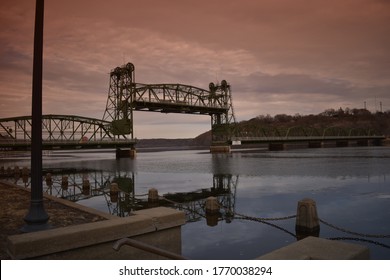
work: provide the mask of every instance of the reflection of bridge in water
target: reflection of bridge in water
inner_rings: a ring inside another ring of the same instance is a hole
[[[106,211],[111,214],[122,217],[130,215],[133,211],[160,206],[173,207],[186,213],[186,222],[196,222],[205,219],[208,226],[215,226],[222,220],[228,223],[234,220],[244,220],[263,224],[283,232],[299,240],[304,236],[313,235],[319,237],[319,230],[315,234],[290,230],[275,222],[286,220],[295,219],[296,215],[273,218],[258,218],[244,215],[236,212],[236,192],[238,185],[238,176],[229,174],[214,174],[210,187],[192,191],[176,193],[165,193],[160,196],[158,202],[150,201],[147,194],[135,195],[135,174],[131,172],[110,172],[98,170],[52,169],[53,170],[44,170],[50,174],[44,177],[44,192],[48,194],[75,202],[96,197],[101,197],[103,206],[106,205]],[[0,168],[0,177],[27,188],[30,187],[30,179],[26,170],[16,170]],[[353,235],[363,236],[365,238],[347,237],[332,237],[327,239],[344,239],[365,242],[389,249],[390,246],[381,242],[371,240],[373,236],[346,231],[340,227],[336,227],[320,219],[320,221],[338,231],[344,231]],[[215,197],[221,207],[217,213],[208,213],[205,206],[206,200],[211,197]],[[113,182],[119,185],[119,192],[114,194],[110,188]],[[389,238],[389,235],[379,235],[384,238]],[[218,169],[218,164],[214,167]],[[289,223],[293,227],[293,222]]]
[[[134,133],[134,112],[139,111],[201,115],[209,115],[211,119],[212,144],[210,150],[214,152],[229,152],[231,144],[264,143],[274,143],[278,145],[290,142],[308,142],[312,147],[320,145],[325,141],[337,141],[344,144],[349,141],[358,141],[363,144],[373,140],[379,141],[385,138],[368,129],[351,129],[351,130],[328,128],[321,132],[308,128],[289,128],[287,132],[276,129],[257,128],[253,131],[246,131],[238,128],[234,114],[231,90],[231,86],[224,80],[217,84],[210,83],[208,90],[188,85],[178,84],[141,84],[135,82],[135,69],[133,63],[129,63],[111,70],[108,95],[105,111],[102,119],[68,115],[43,115],[42,120],[42,133],[43,149],[82,149],[113,148],[117,149],[117,157],[134,157],[136,141]],[[16,117],[0,119],[0,150],[27,150],[31,148],[31,116]]]
[[[176,193],[162,193],[158,202],[152,202],[148,200],[148,194],[136,195],[135,187],[136,181],[134,172],[110,172],[98,170],[54,169],[45,170],[46,175],[43,179],[43,188],[44,192],[50,195],[75,202],[88,199],[95,197],[100,197],[104,198],[104,202],[107,206],[107,212],[111,214],[123,217],[130,215],[132,211],[161,206],[166,206],[175,208],[186,212],[187,222],[194,222],[206,217],[205,206],[205,202],[207,198],[212,196],[217,198],[219,204],[223,207],[225,214],[221,214],[216,218],[221,219],[229,219],[229,213],[234,213],[236,189],[238,182],[238,176],[227,174],[213,174],[212,186],[198,190]],[[7,170],[1,169],[0,173],[0,177],[7,178],[17,185],[21,185],[27,188],[30,187],[30,178],[28,174],[25,170]],[[119,188],[118,192],[113,192],[111,184],[116,183]]]

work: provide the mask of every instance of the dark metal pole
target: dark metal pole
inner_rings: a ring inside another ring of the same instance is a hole
[[[27,224],[21,228],[22,232],[28,232],[41,230],[49,228],[48,221],[49,217],[44,208],[43,199],[42,170],[42,76],[43,54],[43,33],[44,11],[44,0],[36,0],[36,11],[35,20],[34,43],[33,71],[32,92],[32,128],[31,151],[31,196],[30,207],[28,212],[24,219]]]

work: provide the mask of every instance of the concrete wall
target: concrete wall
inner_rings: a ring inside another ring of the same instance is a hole
[[[10,256],[14,259],[128,259],[160,259],[163,258],[128,246],[123,246],[118,252],[112,249],[113,244],[118,240],[122,238],[132,238],[181,255],[181,227],[185,222],[185,213],[170,208],[158,207],[134,212],[134,215],[123,218],[116,218],[108,220],[61,228],[57,228],[49,230],[15,235],[8,237],[7,249]]]
[[[370,259],[369,249],[367,247],[355,244],[345,242],[330,240],[310,236],[297,242],[291,244],[259,257],[258,260],[366,260]]]

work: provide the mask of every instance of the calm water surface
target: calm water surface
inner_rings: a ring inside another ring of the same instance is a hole
[[[334,229],[324,224],[320,224],[320,237],[325,238],[340,239],[370,247],[371,259],[390,259],[390,238],[372,238],[366,234],[390,235],[390,147],[350,147],[343,148],[307,149],[272,152],[263,150],[235,152],[231,154],[211,154],[206,151],[177,151],[138,153],[136,159],[124,159],[116,160],[113,152],[96,151],[82,152],[59,151],[46,154],[44,160],[44,168],[70,168],[96,170],[88,175],[90,180],[95,180],[106,186],[114,178],[125,178],[134,183],[134,191],[127,200],[135,210],[135,205],[150,188],[156,188],[160,195],[173,194],[168,197],[172,200],[184,199],[185,203],[180,206],[187,214],[187,223],[182,229],[182,254],[190,259],[251,259],[296,241],[295,232],[295,219],[282,220],[263,223],[248,220],[236,215],[231,216],[230,211],[252,217],[271,217],[276,218],[295,215],[298,201],[307,197],[315,200],[320,219],[337,226],[364,235],[353,235],[347,232]],[[120,209],[110,202],[105,195],[79,197],[78,203],[110,213],[125,215],[129,209],[125,207]],[[213,189],[221,204],[230,210],[222,209],[220,215],[206,221],[203,210],[204,198],[192,195],[203,189],[207,195]],[[7,166],[29,166],[29,160],[22,157],[0,158],[0,165]],[[56,191],[55,195],[64,196],[63,192]]]

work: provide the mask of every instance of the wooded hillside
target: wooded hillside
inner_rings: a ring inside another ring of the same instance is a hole
[[[385,135],[390,138],[390,111],[371,113],[370,111],[363,109],[343,109],[341,108],[337,110],[333,109],[329,109],[319,114],[304,115],[296,114],[295,115],[279,114],[274,116],[268,115],[260,115],[249,120],[242,121],[238,123],[238,131],[247,131],[249,135],[251,131],[255,134],[255,130],[262,128],[276,128],[281,130],[299,126],[307,128],[309,127],[319,129],[324,129],[330,127],[336,127],[348,129],[369,129],[379,135]],[[209,131],[195,138],[195,142],[199,144],[206,145],[211,142],[211,132]]]

